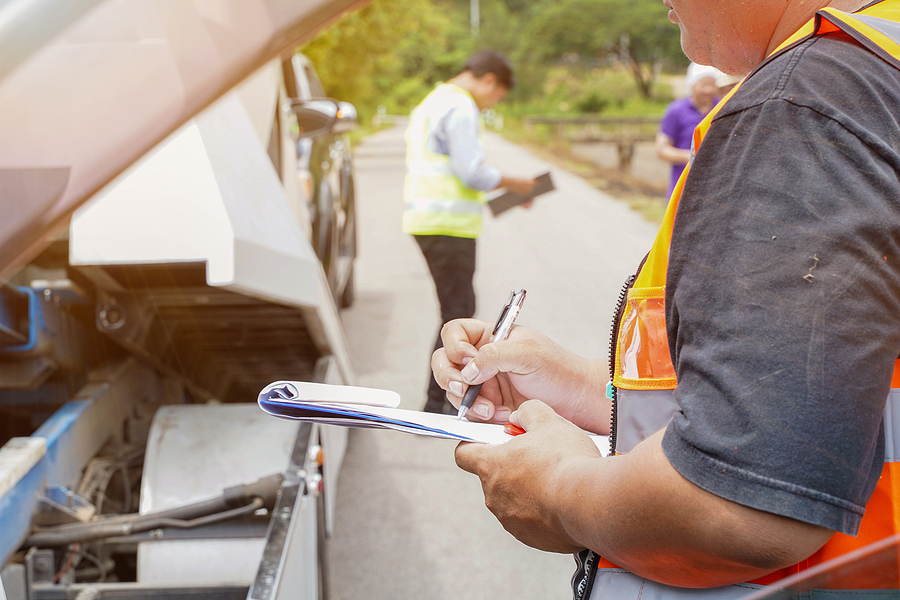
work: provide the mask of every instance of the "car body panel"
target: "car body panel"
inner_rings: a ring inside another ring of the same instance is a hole
[[[62,13],[72,20],[64,25],[49,23],[49,41],[35,50],[27,44],[4,63],[0,85],[0,195],[0,273],[5,279],[37,254],[63,228],[73,210],[185,122],[267,62],[303,42],[344,11],[366,4],[365,0],[108,0]],[[0,45],[16,36],[8,27],[0,29]],[[26,0],[18,0],[17,7],[30,5]]]
[[[306,182],[311,226],[311,243],[324,268],[333,296],[341,307],[349,306],[353,298],[353,266],[356,255],[356,216],[351,145],[347,133],[356,125],[356,110],[350,103],[334,101],[338,116],[329,129],[298,139],[296,148],[298,177]],[[284,63],[286,91],[293,103],[310,102],[326,97],[326,93],[311,62],[305,55],[297,53]]]

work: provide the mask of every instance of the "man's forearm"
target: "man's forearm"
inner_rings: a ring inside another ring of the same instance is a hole
[[[670,465],[661,448],[662,431],[624,455],[598,459],[578,458],[562,464],[553,477],[553,486],[558,492],[551,502],[561,525],[576,545],[591,548],[613,562],[637,574],[662,583],[692,587],[705,587],[747,581],[806,558],[834,534],[826,529],[746,507],[713,495],[686,480]]]
[[[657,156],[663,160],[675,164],[687,164],[690,159],[690,150],[677,148],[673,144],[672,139],[659,131],[655,141],[655,148]]]
[[[606,384],[608,380],[609,370],[608,364],[605,360],[595,359],[585,359],[576,356],[577,360],[570,361],[569,364],[578,366],[582,375],[583,386],[579,393],[581,401],[567,418],[584,430],[597,434],[606,435],[610,434],[611,412],[612,408],[611,401],[606,394]]]

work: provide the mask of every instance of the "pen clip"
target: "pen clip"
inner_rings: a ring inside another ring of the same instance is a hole
[[[512,290],[508,299],[502,309],[501,312],[496,321],[491,335],[495,335],[503,322],[506,315],[510,309],[512,305],[515,294]]]

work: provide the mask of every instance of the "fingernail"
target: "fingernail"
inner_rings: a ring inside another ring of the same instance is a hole
[[[478,366],[473,362],[468,363],[461,372],[462,377],[465,381],[470,382],[477,378],[479,373]]]
[[[475,361],[473,361],[468,364],[465,367],[460,373],[462,376],[464,381],[469,382],[473,382],[477,376],[478,378],[478,365],[475,364]]]
[[[467,365],[472,359],[472,357],[471,357],[466,356],[462,358],[462,363],[463,365]]]
[[[511,412],[508,408],[498,408],[494,414],[494,419],[499,422],[504,423],[508,422]]]
[[[450,393],[451,393],[457,396],[463,396],[463,385],[461,382],[453,380],[455,381],[450,381],[448,386]]]
[[[473,405],[472,410],[473,412],[480,417],[485,419],[489,418],[489,414],[488,407],[481,403]]]

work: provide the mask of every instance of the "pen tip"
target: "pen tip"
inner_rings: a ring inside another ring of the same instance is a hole
[[[468,408],[464,406],[461,406],[458,411],[458,421],[463,419],[462,418],[464,417],[468,410]]]

